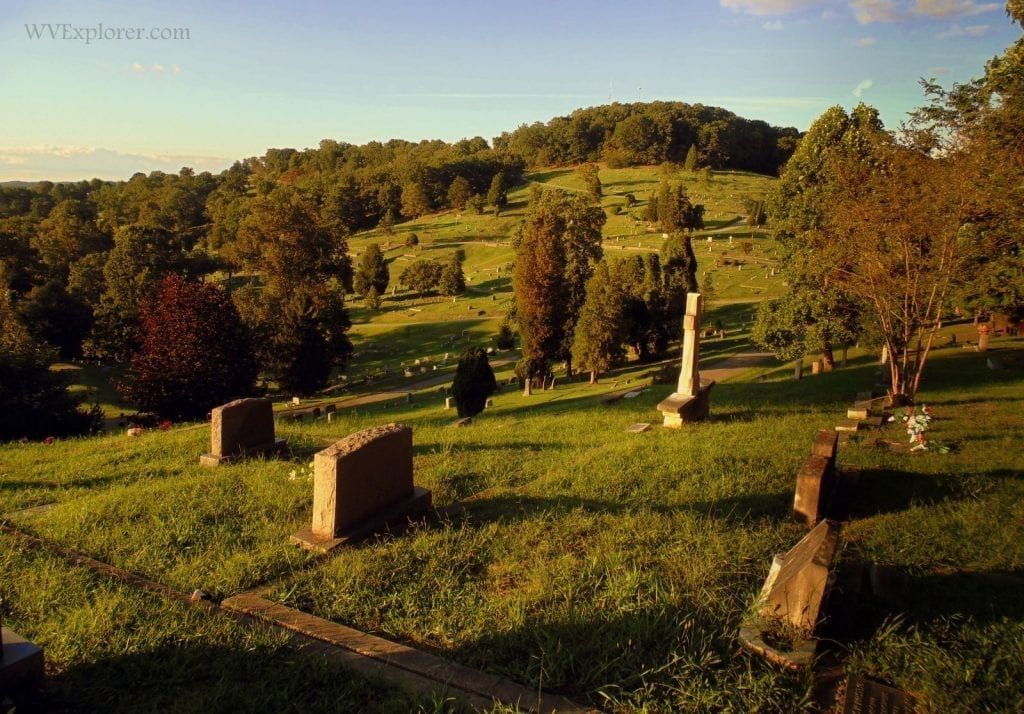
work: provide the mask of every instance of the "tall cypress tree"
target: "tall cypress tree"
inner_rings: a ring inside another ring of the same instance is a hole
[[[590,371],[590,384],[597,384],[599,375],[616,362],[624,358],[623,342],[625,335],[624,309],[625,303],[623,293],[617,284],[612,280],[607,262],[602,260],[597,266],[593,275],[587,283],[585,303],[582,307],[575,331],[572,352],[577,367]]]

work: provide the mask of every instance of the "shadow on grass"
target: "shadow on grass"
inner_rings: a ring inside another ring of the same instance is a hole
[[[1004,469],[961,475],[941,474],[935,475],[879,469],[865,469],[861,473],[851,508],[851,517],[855,519],[904,511],[915,506],[930,506],[948,501],[972,498],[978,486],[992,479],[1024,479],[1024,473]]]
[[[324,711],[347,712],[416,710],[416,702],[398,689],[376,683],[317,656],[305,656],[290,648],[239,643],[235,646],[182,642],[115,656],[102,656],[95,661],[72,665],[56,677],[48,678],[43,688],[17,709],[23,711],[101,712],[108,711],[196,712],[213,711]]]
[[[579,511],[619,516],[630,513],[645,512],[670,515],[682,512],[696,513],[720,520],[731,525],[747,524],[757,519],[783,520],[789,516],[792,492],[781,492],[767,493],[747,493],[720,499],[668,505],[641,501],[628,502],[582,498],[561,495],[553,496],[539,496],[512,494],[498,494],[467,504],[464,512],[466,520],[475,524],[506,521],[543,515],[566,514]]]

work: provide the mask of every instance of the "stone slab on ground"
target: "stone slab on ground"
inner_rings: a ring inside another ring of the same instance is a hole
[[[626,430],[627,433],[640,433],[648,431],[651,427],[651,423],[636,423],[629,426]]]
[[[859,430],[860,422],[854,419],[846,419],[839,422],[835,427],[835,431],[840,432],[855,432]]]
[[[761,596],[762,616],[780,620],[796,630],[811,633],[816,626],[820,609],[826,593],[827,583],[833,557],[838,543],[839,523],[824,519],[783,556],[776,572],[767,579]]]
[[[543,712],[588,712],[593,710],[559,696],[536,691],[494,674],[485,673],[401,644],[395,643],[279,604],[258,596],[245,593],[222,601],[222,608],[256,617],[301,634],[350,651],[383,664],[393,671],[404,672],[440,683],[458,695],[511,705],[530,711]]]

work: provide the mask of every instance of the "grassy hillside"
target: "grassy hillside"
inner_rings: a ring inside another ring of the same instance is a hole
[[[197,464],[209,438],[205,425],[44,445],[16,444],[0,448],[3,512],[56,502],[47,511],[22,511],[5,517],[16,526],[185,591],[198,587],[220,598],[258,584],[273,583],[273,598],[331,619],[437,652],[463,663],[612,709],[800,709],[808,701],[810,682],[737,652],[737,623],[761,586],[773,553],[787,550],[804,531],[788,519],[795,473],[817,428],[828,428],[874,377],[873,361],[865,355],[835,373],[793,383],[784,367],[771,365],[714,388],[712,421],[677,432],[624,433],[629,423],[659,420],[655,405],[671,387],[657,387],[607,406],[584,384],[565,385],[530,399],[508,390],[468,428],[451,429],[439,395],[417,396],[414,403],[344,410],[333,423],[280,424],[293,458],[236,464],[208,472]],[[865,470],[842,556],[893,565],[909,576],[910,608],[871,605],[853,647],[852,665],[922,694],[940,711],[1011,710],[1022,695],[1024,616],[1015,598],[1024,565],[1018,530],[1024,519],[1019,443],[1024,430],[1023,374],[988,370],[984,354],[944,349],[935,356],[923,398],[935,410],[934,437],[957,446],[953,454],[893,454],[870,447],[874,435],[844,446],[840,458]],[[124,687],[111,650],[123,645],[145,659],[192,636],[194,615],[124,594],[105,600],[108,585],[63,587],[55,609],[47,604],[54,586],[92,577],[44,557],[12,552],[1,561],[4,581],[17,583],[4,608],[11,625],[51,648],[51,672],[69,676],[87,699]],[[309,522],[312,485],[304,469],[314,451],[353,431],[391,420],[414,427],[416,481],[431,489],[442,509],[483,491],[484,496],[400,536],[385,536],[319,561],[288,544],[287,535]],[[60,624],[95,620],[98,603],[116,603],[118,615],[97,637]],[[247,643],[228,638],[222,649],[230,669]],[[1024,354],[1024,341],[1001,338],[993,346]],[[132,638],[132,627],[162,633]],[[74,679],[88,665],[89,681]]]

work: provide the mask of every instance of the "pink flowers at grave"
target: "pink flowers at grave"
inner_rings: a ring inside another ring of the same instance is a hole
[[[158,425],[160,430],[166,431],[172,428],[173,424],[170,420],[163,420]]]
[[[55,441],[55,437],[53,436],[47,436],[47,437],[43,439],[42,443],[46,445],[52,445]]]
[[[132,426],[127,429],[127,434],[132,437],[136,437],[141,435],[144,431],[143,427],[137,426]]]

